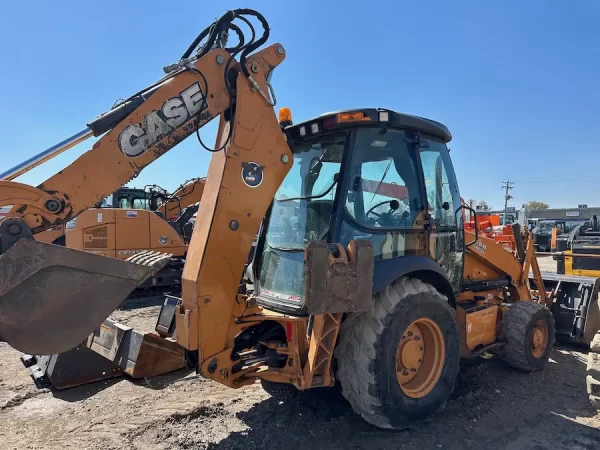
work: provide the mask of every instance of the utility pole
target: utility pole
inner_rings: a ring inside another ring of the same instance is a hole
[[[509,200],[513,198],[509,193],[510,190],[512,190],[515,183],[510,181],[511,180],[507,180],[502,182],[502,187],[505,191],[505,199],[504,212],[504,216],[506,219],[507,210],[507,206],[508,200]]]

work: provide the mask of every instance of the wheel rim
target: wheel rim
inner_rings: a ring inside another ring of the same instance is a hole
[[[532,331],[531,340],[531,351],[532,355],[536,358],[541,358],[545,352],[548,342],[548,329],[547,325],[544,320],[538,320],[535,324]]]
[[[445,345],[443,333],[437,324],[431,319],[422,318],[415,321],[405,330],[398,345],[396,356],[396,373],[398,382],[404,394],[412,398],[422,398],[431,392],[441,377],[445,360]]]

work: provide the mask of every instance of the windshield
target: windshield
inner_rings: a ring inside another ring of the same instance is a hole
[[[294,163],[275,196],[272,209],[267,226],[266,241],[270,247],[282,249],[304,249],[306,241],[324,239],[328,230],[342,157],[346,133],[335,133],[293,146]]]

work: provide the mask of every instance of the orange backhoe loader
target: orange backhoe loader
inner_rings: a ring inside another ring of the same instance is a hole
[[[268,22],[254,10],[240,9],[228,12],[200,33],[176,64],[165,67],[166,76],[91,123],[81,135],[102,136],[90,151],[37,187],[0,181],[0,203],[17,205],[0,224],[0,337],[18,350],[34,354],[65,353],[79,345],[113,360],[124,370],[134,371],[146,348],[146,361],[181,360],[207,378],[236,389],[257,382],[290,384],[302,390],[339,384],[356,413],[380,428],[402,428],[427,419],[441,408],[453,391],[461,357],[470,358],[493,349],[510,365],[527,372],[542,368],[548,360],[555,338],[555,323],[548,307],[555,294],[546,292],[531,245],[513,255],[487,237],[463,230],[459,189],[447,147],[452,135],[441,123],[376,107],[330,113],[294,125],[289,110],[282,109],[279,122],[273,111],[275,97],[270,81],[274,69],[285,59],[285,49],[280,43],[258,50],[269,38]],[[184,268],[181,298],[167,297],[157,324],[160,335],[144,345],[131,331],[104,319],[141,282],[165,262],[157,255],[138,254],[125,261],[35,241],[34,234],[76,217],[218,115],[220,123],[203,193]],[[258,236],[252,269],[253,289],[241,295],[237,288],[257,232]],[[235,20],[250,24],[250,18],[258,19],[264,30],[246,41]],[[399,199],[377,186],[405,186],[405,198]],[[239,44],[228,47],[229,31],[239,35]],[[530,267],[537,287],[532,289],[529,276]]]

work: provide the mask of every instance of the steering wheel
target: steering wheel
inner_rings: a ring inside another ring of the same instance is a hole
[[[394,200],[381,202],[373,206],[366,212],[365,216],[368,220],[369,215],[372,215],[376,217],[375,222],[386,222],[390,218],[391,214],[398,209],[400,205],[398,200]],[[385,204],[389,204],[390,210],[387,212],[381,214],[374,211],[376,208]]]

